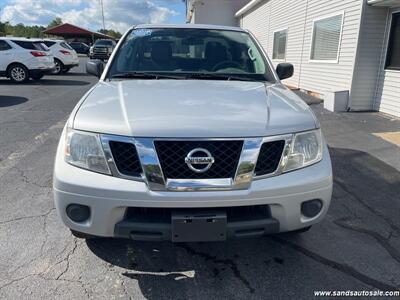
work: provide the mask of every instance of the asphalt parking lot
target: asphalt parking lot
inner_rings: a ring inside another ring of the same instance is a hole
[[[321,122],[331,152],[334,171],[334,189],[332,205],[325,220],[300,236],[285,234],[256,239],[231,241],[224,243],[193,243],[183,244],[134,242],[128,240],[106,239],[82,240],[74,238],[58,219],[53,203],[52,192],[52,166],[58,139],[65,121],[77,101],[98,79],[83,74],[83,66],[63,76],[48,76],[39,82],[32,82],[25,85],[14,85],[3,77],[0,81],[0,299],[229,299],[289,299],[293,298],[306,299],[314,297],[314,290],[400,290],[400,148],[373,135],[374,132],[400,130],[400,121],[372,113],[354,114],[334,114],[324,111],[319,103],[312,106]]]

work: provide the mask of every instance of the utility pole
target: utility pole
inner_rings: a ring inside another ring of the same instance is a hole
[[[100,0],[102,15],[103,27],[104,31],[106,29],[105,26],[104,10],[103,4],[103,0]]]

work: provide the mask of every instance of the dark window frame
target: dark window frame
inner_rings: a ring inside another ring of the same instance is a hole
[[[8,47],[9,48],[5,49],[0,48],[0,51],[6,51],[12,49],[11,45],[8,43],[6,42],[8,41],[2,40],[0,42],[4,42]]]
[[[398,12],[393,12],[391,16],[391,22],[390,26],[389,37],[387,47],[385,62],[385,69],[388,70],[400,70],[400,64],[396,66],[391,65],[391,58],[393,54],[393,48],[395,29],[395,25],[397,25],[396,29],[400,31],[400,11],[396,11]],[[394,20],[396,17],[396,21]]]
[[[43,43],[49,48],[57,43],[54,41],[44,41]]]
[[[14,43],[25,50],[38,50],[38,49],[34,47],[33,42],[28,41],[12,40],[13,44]]]
[[[32,51],[43,51],[47,52],[51,50],[41,41],[34,41],[16,40],[12,40],[13,43],[25,50]]]

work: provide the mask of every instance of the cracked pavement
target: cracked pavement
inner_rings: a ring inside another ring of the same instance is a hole
[[[61,223],[54,208],[52,196],[52,170],[54,155],[63,124],[77,101],[97,79],[83,75],[81,68],[68,75],[58,77],[48,76],[42,82],[21,86],[14,85],[0,78],[0,299],[219,299],[312,298],[314,290],[400,290],[400,148],[372,135],[373,132],[400,130],[400,121],[372,113],[359,113],[334,114],[326,111],[318,104],[311,105],[321,122],[331,152],[334,171],[334,191],[332,205],[325,220],[300,236],[284,234],[257,239],[230,241],[223,243],[191,243],[183,244],[136,242],[127,240],[105,239],[82,240],[74,238]]]

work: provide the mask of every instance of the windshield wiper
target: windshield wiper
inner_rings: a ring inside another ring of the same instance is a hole
[[[176,80],[183,79],[201,79],[208,80],[206,79],[213,80],[226,80],[231,81],[229,80],[244,81],[265,81],[265,79],[249,77],[250,76],[243,76],[226,74],[210,73],[184,73],[177,75],[177,74],[145,72],[139,72],[134,71],[130,72],[118,73],[110,76],[113,78],[124,78],[147,79],[178,79]]]
[[[183,76],[179,76],[167,74],[154,73],[146,72],[126,72],[122,73],[118,73],[110,76],[112,77],[110,78],[126,78],[145,79],[182,79],[186,78]]]
[[[259,80],[249,77],[226,74],[205,73],[204,73],[194,73],[190,74],[186,74],[185,77],[188,79],[209,79],[226,80],[231,81],[229,80],[244,81],[259,81]]]

